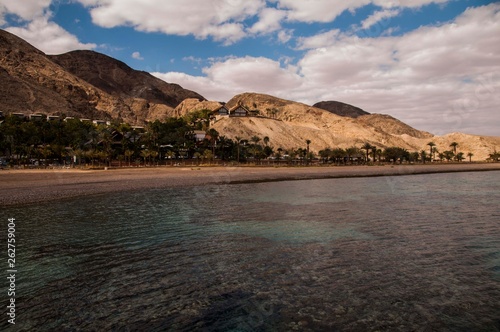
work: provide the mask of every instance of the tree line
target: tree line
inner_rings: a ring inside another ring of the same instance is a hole
[[[129,124],[117,122],[106,125],[72,119],[60,120],[29,120],[10,115],[4,117],[0,124],[0,158],[11,165],[46,166],[50,164],[69,165],[117,165],[121,166],[171,164],[184,163],[189,159],[191,164],[210,163],[246,162],[261,163],[265,160],[268,162],[307,165],[313,163],[358,164],[372,162],[424,162],[434,160],[454,160],[461,161],[467,156],[471,162],[472,152],[465,155],[457,150],[459,144],[453,143],[449,151],[439,152],[434,143],[429,142],[430,151],[411,152],[398,147],[379,149],[366,142],[362,147],[340,148],[327,148],[319,151],[317,155],[309,149],[312,140],[305,140],[304,146],[292,149],[275,148],[268,137],[253,136],[248,138],[240,137],[228,138],[209,126],[210,110],[201,110],[182,117],[172,117],[162,121],[149,122],[145,127],[134,127]],[[500,155],[495,152],[491,156],[492,160],[498,160]],[[203,138],[197,137],[198,132],[206,133]]]

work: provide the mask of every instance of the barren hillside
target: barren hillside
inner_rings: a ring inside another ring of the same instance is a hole
[[[439,151],[451,150],[450,145],[453,141],[458,143],[458,150],[466,154],[470,152],[474,154],[473,160],[485,160],[500,144],[500,138],[485,137],[463,134],[452,134],[444,136],[435,136],[427,132],[417,130],[388,115],[376,114],[363,115],[356,118],[339,116],[330,112],[304,104],[286,100],[263,94],[245,93],[233,97],[226,105],[230,108],[240,104],[251,110],[256,109],[260,111],[261,117],[232,118],[222,118],[212,126],[223,135],[233,139],[236,137],[249,138],[256,135],[262,138],[266,136],[270,138],[270,145],[287,149],[306,146],[306,140],[311,140],[310,149],[317,152],[328,147],[333,148],[338,147],[345,148],[353,146],[360,147],[367,142],[380,148],[398,146],[413,151],[429,150],[428,142],[434,142]],[[209,108],[202,104],[193,102],[189,105],[194,109]],[[188,107],[184,107],[183,112],[189,112]]]
[[[5,114],[15,112],[28,114],[37,113],[72,116],[83,118],[102,119],[119,119],[134,124],[145,123],[146,120],[162,119],[173,114],[173,110],[184,98],[191,97],[203,99],[200,95],[174,84],[168,84],[146,73],[133,70],[119,61],[95,52],[79,51],[59,56],[48,56],[13,34],[0,29],[0,107]]]

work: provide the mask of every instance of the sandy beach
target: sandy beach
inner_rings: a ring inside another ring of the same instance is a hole
[[[277,181],[378,176],[392,176],[416,174],[451,172],[485,171],[500,170],[500,163],[472,164],[464,163],[462,164],[402,165],[368,166],[293,167],[157,167],[96,170],[63,169],[51,170],[0,170],[0,206],[27,204],[104,193],[138,190],[152,188],[163,188],[183,186],[197,186],[211,184],[228,184]]]

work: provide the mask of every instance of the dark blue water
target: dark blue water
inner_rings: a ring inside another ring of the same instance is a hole
[[[16,330],[32,330],[251,331],[386,331],[500,331],[500,172],[479,172],[392,177],[316,180],[181,188],[101,195],[50,203],[2,209],[2,219],[16,217],[17,255]],[[4,308],[0,328],[8,326]],[[8,300],[6,290],[2,292],[4,307]],[[4,235],[0,244],[6,248]]]

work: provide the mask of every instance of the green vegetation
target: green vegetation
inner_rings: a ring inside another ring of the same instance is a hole
[[[144,128],[116,122],[106,125],[76,119],[56,120],[29,120],[10,115],[0,120],[0,162],[3,164],[45,167],[49,165],[84,166],[144,166],[185,164],[192,165],[203,163],[215,164],[240,163],[264,164],[277,163],[291,165],[330,164],[340,165],[373,163],[377,162],[398,163],[437,161],[435,154],[439,152],[433,142],[428,143],[429,151],[411,152],[399,147],[389,147],[381,150],[367,142],[360,147],[353,146],[346,149],[338,148],[326,148],[320,151],[317,156],[310,149],[311,139],[306,139],[302,147],[286,150],[281,147],[274,147],[270,138],[255,136],[249,138],[237,137],[231,139],[219,134],[215,129],[209,128],[210,114],[208,110],[201,110],[180,118],[169,118],[163,122],[157,121],[148,123]],[[458,143],[454,142],[449,146],[453,149],[438,154],[439,161],[461,161],[467,158],[472,163],[473,153],[457,152]],[[499,161],[500,154],[495,151],[490,156],[489,161]]]

